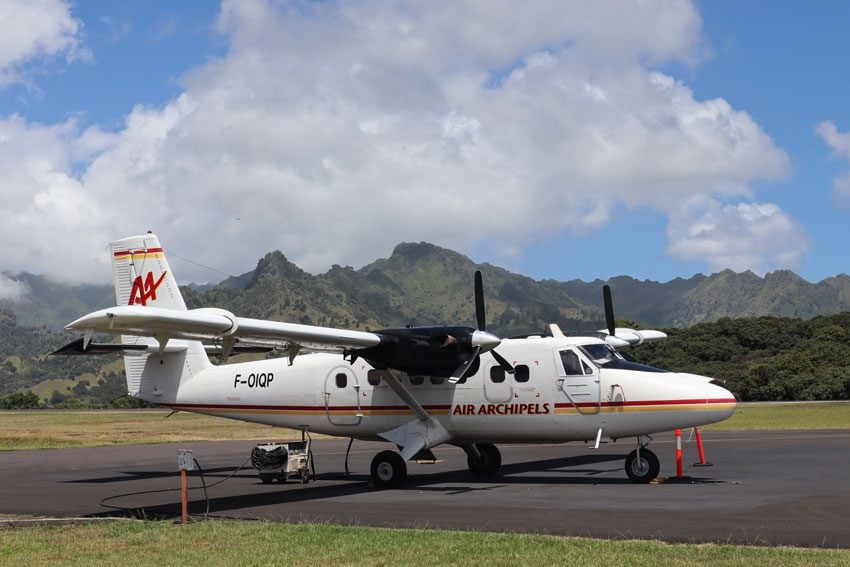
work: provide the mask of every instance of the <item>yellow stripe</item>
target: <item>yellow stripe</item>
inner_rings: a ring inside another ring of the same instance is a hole
[[[734,409],[737,405],[733,403],[724,403],[722,404],[696,404],[672,405],[623,406],[605,407],[599,408],[598,413],[615,413],[628,412],[651,411],[700,411],[724,409]],[[556,408],[555,414],[573,414],[580,413],[576,408]],[[581,411],[597,413],[596,408],[592,406],[583,406]]]
[[[119,256],[114,257],[115,261],[133,260],[146,259],[151,259],[164,257],[164,253],[160,252],[155,253],[142,253],[126,254]]]

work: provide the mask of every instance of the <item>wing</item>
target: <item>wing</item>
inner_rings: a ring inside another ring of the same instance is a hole
[[[294,344],[314,350],[336,352],[377,346],[382,341],[379,335],[367,332],[237,317],[227,310],[207,308],[184,311],[163,308],[128,305],[103,309],[84,316],[67,325],[66,329],[86,332],[87,338],[96,333],[148,336],[156,338],[163,346],[170,338],[197,340],[228,341],[232,343],[278,347],[286,347]]]

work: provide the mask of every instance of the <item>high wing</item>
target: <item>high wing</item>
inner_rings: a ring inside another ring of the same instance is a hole
[[[348,350],[375,347],[381,343],[381,337],[375,333],[238,317],[223,309],[204,308],[186,311],[154,307],[127,305],[103,309],[84,316],[67,325],[66,329],[85,332],[88,337],[93,333],[103,333],[155,337],[163,348],[171,338],[181,339],[219,341],[223,343],[278,347],[283,348],[295,344],[305,348],[330,352],[343,352]]]

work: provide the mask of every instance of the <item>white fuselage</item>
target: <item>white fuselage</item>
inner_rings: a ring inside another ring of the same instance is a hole
[[[452,436],[451,442],[558,442],[595,439],[601,427],[603,437],[614,439],[707,424],[727,419],[735,410],[735,396],[703,376],[605,367],[592,359],[579,345],[603,343],[586,337],[533,337],[503,340],[498,351],[518,369],[514,375],[506,374],[489,354],[482,355],[479,369],[463,383],[451,384],[440,378],[399,376],[401,382],[432,417],[438,420]],[[378,372],[362,359],[350,364],[338,354],[313,354],[297,356],[291,366],[286,358],[218,366],[207,369],[181,384],[175,395],[158,399],[155,390],[139,392],[141,398],[177,409],[290,428],[307,428],[311,432],[365,439],[378,439],[380,434],[416,418],[413,410],[404,403]],[[569,350],[580,359],[580,370],[569,374],[561,355]]]

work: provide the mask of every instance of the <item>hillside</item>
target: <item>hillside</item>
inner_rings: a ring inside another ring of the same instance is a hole
[[[846,396],[844,375],[850,375],[850,362],[834,361],[823,353],[845,353],[834,337],[850,337],[847,320],[834,314],[850,310],[850,277],[842,274],[812,285],[790,271],[778,271],[760,277],[750,272],[736,273],[728,270],[708,276],[702,275],[662,283],[621,276],[611,279],[617,316],[647,327],[666,329],[672,338],[658,346],[636,349],[634,355],[649,363],[728,379],[737,393],[747,399],[786,399]],[[410,325],[449,324],[474,325],[472,273],[479,268],[484,276],[488,329],[502,336],[539,331],[553,321],[566,330],[602,329],[601,287],[605,282],[536,280],[487,264],[477,264],[460,253],[426,243],[399,244],[390,256],[360,268],[333,266],[328,272],[315,276],[300,269],[277,250],[262,257],[254,270],[209,287],[185,286],[183,290],[189,308],[213,306],[228,309],[237,315],[347,328],[372,329]],[[73,338],[60,330],[61,326],[85,313],[113,304],[111,286],[70,286],[26,273],[15,277],[29,290],[20,301],[0,303],[0,396],[31,387],[40,399],[55,403],[68,397],[92,401],[108,401],[123,392],[123,369],[113,357],[52,358],[45,355]],[[797,368],[783,358],[787,352],[800,353],[805,366]],[[823,343],[823,332],[834,334],[832,346]],[[793,382],[793,377],[805,375],[807,382]],[[749,336],[763,336],[763,342],[753,342]],[[821,331],[824,320],[832,331]],[[748,333],[728,329],[748,328]]]

